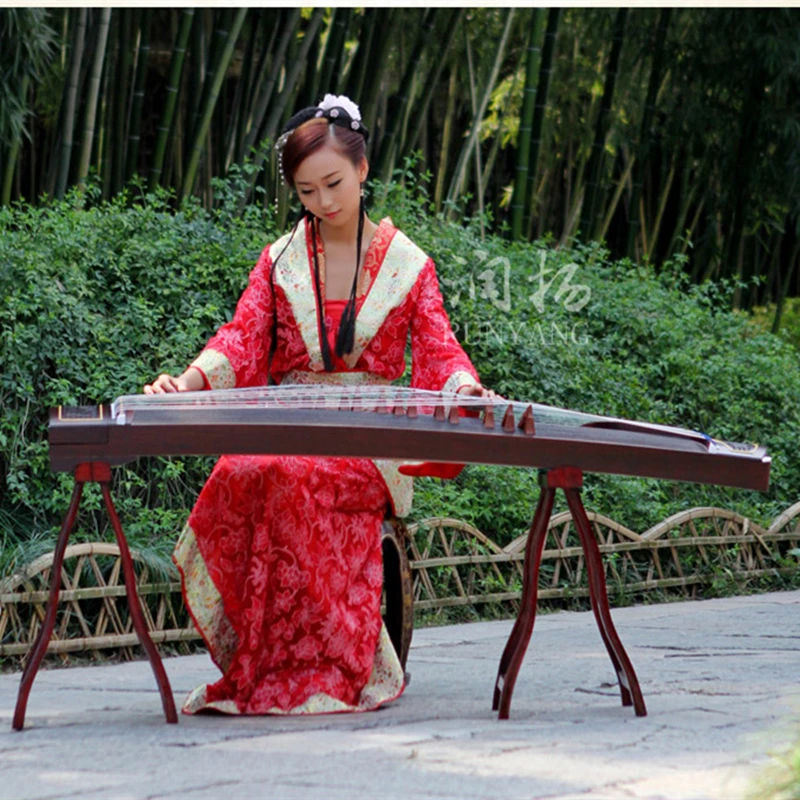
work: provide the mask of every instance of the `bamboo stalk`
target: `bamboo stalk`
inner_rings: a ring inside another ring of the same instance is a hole
[[[109,29],[112,12],[112,8],[103,8],[100,12],[100,19],[92,69],[88,85],[85,114],[82,147],[77,170],[77,183],[83,189],[88,174],[91,154],[94,142],[94,133],[97,111],[97,104]]]
[[[73,138],[76,110],[76,104],[82,59],[84,51],[87,22],[87,12],[85,8],[77,9],[77,17],[69,60],[69,71],[66,91],[64,98],[63,134],[60,159],[60,165],[54,194],[58,198],[62,198],[65,192],[72,158]]]
[[[480,225],[481,239],[483,242],[485,235],[483,217],[484,213],[483,204],[483,191],[482,174],[480,152],[480,147],[476,143],[475,152],[475,166],[477,190],[475,194],[478,202],[479,221]],[[472,49],[470,41],[466,36],[466,48],[470,94],[470,103],[473,116],[475,116],[477,111],[476,98],[475,79],[472,61]]]
[[[6,162],[3,171],[2,191],[0,191],[0,205],[9,205],[11,198],[13,180],[16,169],[18,157],[21,148],[22,140],[22,133],[13,138],[6,158]],[[30,77],[26,74],[22,79],[20,93],[23,98],[27,97],[30,84]]]
[[[415,125],[410,134],[403,139],[400,149],[403,153],[416,148],[423,126],[427,119],[432,98],[441,78],[442,73],[456,36],[462,25],[465,10],[463,7],[455,9],[447,23],[448,36],[439,53],[435,68],[429,72],[422,93],[422,100],[414,105],[414,111]]]
[[[654,45],[654,54],[639,137],[638,164],[633,183],[633,188],[630,203],[631,215],[628,226],[625,251],[628,257],[633,257],[635,244],[640,225],[639,208],[639,198],[650,148],[652,122],[654,118],[657,98],[662,81],[664,47],[671,14],[671,8],[663,8],[659,14]]]
[[[515,169],[515,177],[511,208],[511,240],[520,240],[522,236],[526,205],[533,116],[536,104],[536,91],[534,87],[538,84],[541,55],[540,41],[544,25],[545,13],[542,7],[533,10],[533,24],[530,28],[527,46],[526,68],[522,110],[520,118]]]
[[[777,334],[780,328],[781,321],[786,298],[793,275],[796,273],[798,257],[800,254],[800,242],[794,234],[795,242],[788,260],[784,279],[781,285],[780,295],[776,304],[776,311],[771,330],[773,334]],[[787,223],[796,225],[796,217],[792,217],[791,212],[787,217]],[[787,224],[787,232],[792,230]]]
[[[401,126],[406,111],[413,98],[412,90],[415,74],[419,69],[425,46],[430,39],[438,12],[429,8],[424,14],[421,21],[412,52],[405,64],[399,87],[389,106],[387,126],[381,140],[379,154],[375,165],[377,174],[381,175],[385,181],[390,180],[398,150]]]
[[[379,18],[379,9],[373,7],[365,8],[365,15],[360,36],[358,37],[356,51],[348,73],[345,94],[359,104],[363,104],[363,94],[369,62],[369,56],[372,51],[373,41]]]
[[[448,90],[448,101],[442,135],[442,141],[438,165],[434,196],[434,205],[437,213],[441,211],[443,195],[448,163],[448,157],[454,124],[456,109],[457,81],[457,70],[455,63],[451,68]]]
[[[194,20],[194,9],[182,9],[179,28],[172,54],[166,90],[167,97],[158,126],[158,135],[155,147],[155,151],[150,172],[149,187],[151,191],[160,184],[169,139],[174,123],[182,71],[185,58],[187,44]]]
[[[253,115],[252,123],[245,140],[245,152],[249,151],[257,142],[265,137],[260,132],[264,126],[264,120],[282,69],[283,69],[287,50],[292,39],[296,34],[296,28],[300,21],[301,9],[296,7],[287,18],[274,56],[268,79]]]
[[[650,236],[649,246],[645,251],[645,256],[649,261],[654,256],[664,212],[676,171],[676,158],[673,154],[669,172],[662,191],[656,216]]]
[[[628,163],[623,174],[618,181],[614,194],[608,207],[601,228],[598,233],[598,239],[604,240],[619,203],[623,190],[630,180],[632,170],[636,160],[635,156],[630,156]]]
[[[598,116],[586,182],[586,190],[582,206],[580,228],[582,236],[585,240],[593,239],[600,187],[600,179],[604,150],[610,124],[612,106],[623,43],[628,12],[628,8],[619,8],[613,25],[612,44],[607,67],[603,93]]]
[[[478,137],[480,124],[497,80],[497,76],[503,59],[508,41],[515,12],[515,8],[508,8],[504,27],[491,70],[485,85],[485,90],[476,112],[473,117],[469,135],[461,150],[448,193],[448,202],[454,203],[461,191],[469,155],[473,147],[479,146]]]
[[[249,99],[252,93],[253,75],[253,65],[255,57],[255,45],[259,32],[261,17],[264,12],[262,8],[253,13],[258,15],[259,22],[251,22],[247,35],[247,40],[239,79],[236,83],[232,108],[228,116],[225,139],[224,156],[221,160],[221,169],[226,172],[234,161],[238,160],[244,135],[243,131],[246,124],[246,118],[249,108]]]
[[[334,9],[326,42],[323,55],[322,67],[320,71],[314,70],[314,89],[310,104],[315,102],[318,96],[327,93],[336,93],[338,79],[337,76],[343,55],[347,31],[351,23],[352,13],[351,7]]]
[[[128,100],[128,81],[131,68],[131,57],[132,45],[131,40],[132,16],[133,10],[129,8],[120,8],[117,18],[117,57],[115,67],[114,95],[110,104],[112,111],[112,125],[107,126],[107,134],[110,140],[111,160],[110,168],[111,182],[109,189],[110,196],[116,195],[121,189],[124,181],[127,151],[127,124],[130,106]]]
[[[198,127],[192,143],[181,192],[181,198],[186,199],[192,192],[196,178],[199,161],[204,150],[209,129],[216,102],[240,32],[248,12],[248,8],[239,8],[230,29],[225,47],[221,55],[211,84],[206,103],[199,120]]]
[[[692,241],[692,237],[695,229],[696,228],[703,210],[706,198],[704,196],[698,205],[681,248],[681,254],[685,254],[690,242]]]
[[[684,154],[685,162],[681,180],[680,197],[681,202],[677,218],[667,251],[668,255],[674,255],[678,240],[685,232],[684,228],[690,207],[694,201],[698,187],[697,182],[689,186],[692,164],[688,154]]]
[[[535,186],[544,128],[552,67],[561,12],[560,8],[549,8],[540,65],[530,143],[530,153],[528,159],[528,173],[523,226],[527,233],[527,238],[531,239],[533,223],[533,210],[536,199]]]
[[[319,35],[323,17],[323,9],[315,8],[304,34],[302,44],[296,56],[290,60],[292,66],[287,72],[283,87],[266,124],[265,137],[272,141],[276,138],[281,118],[294,95],[301,72],[306,60],[308,52],[315,37]]]
[[[371,145],[372,153],[377,155],[380,141],[377,128],[380,102],[385,99],[386,92],[382,91],[384,77],[388,60],[384,58],[383,37],[379,34],[383,31],[394,30],[402,9],[391,7],[381,11],[381,15],[377,24],[378,35],[374,37],[373,43],[369,56],[361,105],[362,117],[366,126],[371,132],[372,136]]]
[[[153,12],[151,8],[146,8],[140,18],[139,33],[139,38],[131,100],[129,107],[128,138],[128,144],[125,171],[125,176],[128,180],[137,172],[141,137],[141,126],[145,92],[145,87],[149,65],[151,25]]]
[[[301,71],[314,38],[318,35],[322,21],[324,9],[315,8],[304,35],[302,44],[297,55],[289,59],[292,66],[285,78],[283,89],[274,105],[266,124],[265,137],[273,142],[276,137],[280,121],[290,99],[294,96]],[[250,186],[254,186],[257,173],[262,167],[267,155],[262,148],[256,155],[253,161],[255,169]],[[240,210],[244,205],[247,198],[243,198],[240,204]]]

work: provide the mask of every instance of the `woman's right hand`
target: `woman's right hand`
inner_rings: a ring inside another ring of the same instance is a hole
[[[190,368],[177,378],[167,374],[160,374],[157,379],[150,384],[145,385],[143,390],[145,394],[158,394],[201,390],[204,385],[203,379],[201,373],[196,369]]]
[[[187,391],[186,385],[182,382],[180,377],[177,378],[167,374],[161,374],[157,379],[150,384],[144,385],[144,394],[157,394]]]

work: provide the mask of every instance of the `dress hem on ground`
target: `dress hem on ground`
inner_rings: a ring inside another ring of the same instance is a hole
[[[300,705],[287,710],[273,707],[263,711],[258,711],[256,715],[302,715],[344,713],[372,711],[396,699],[403,693],[405,686],[405,679],[403,670],[384,625],[381,632],[372,672],[368,683],[362,690],[358,704],[350,705],[321,692],[313,695]],[[250,712],[241,710],[235,701],[229,700],[207,702],[207,685],[203,684],[194,689],[187,698],[182,709],[183,714],[192,715],[212,710],[230,715],[246,715]]]
[[[277,715],[300,715],[367,711],[375,709],[400,697],[405,687],[405,675],[385,625],[381,624],[373,663],[369,678],[359,693],[358,701],[352,705],[323,692],[314,693],[303,702],[286,710],[275,706],[254,711],[240,705],[233,699],[208,700],[208,684],[203,684],[192,691],[184,703],[183,712],[189,715],[211,710],[232,715],[254,714]],[[187,524],[178,540],[173,559],[180,572],[184,604],[208,648],[210,657],[221,672],[226,673],[237,647],[237,636],[226,616],[221,596],[208,571],[191,526]]]

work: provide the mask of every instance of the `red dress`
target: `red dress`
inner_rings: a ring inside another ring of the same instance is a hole
[[[222,456],[204,487],[176,547],[174,558],[182,574],[185,602],[223,676],[218,682],[194,690],[183,707],[187,713],[212,708],[232,714],[306,713],[372,709],[397,697],[403,691],[403,673],[380,616],[382,577],[380,532],[387,509],[402,517],[410,508],[412,479],[399,473],[397,462],[353,459],[269,456]],[[380,223],[367,252],[358,289],[355,346],[352,353],[335,360],[333,373],[323,370],[309,223],[265,249],[236,308],[235,318],[216,333],[193,364],[204,374],[208,388],[266,385],[274,313],[277,317],[277,339],[270,375],[278,383],[387,383],[403,375],[406,340],[410,330],[412,345],[412,386],[438,390],[478,382],[476,373],[451,331],[431,259],[385,219]],[[328,301],[324,311],[331,346],[345,302]],[[317,235],[322,288],[324,298],[324,249]],[[268,278],[279,253],[272,284]]]

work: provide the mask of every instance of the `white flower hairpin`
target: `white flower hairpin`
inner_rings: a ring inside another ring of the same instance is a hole
[[[324,112],[338,107],[345,110],[352,120],[360,122],[362,118],[358,105],[346,96],[342,95],[338,96],[328,93],[318,105],[317,108]]]

